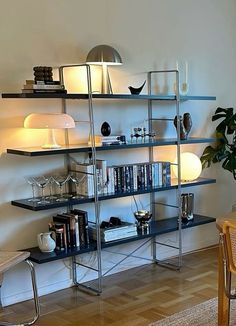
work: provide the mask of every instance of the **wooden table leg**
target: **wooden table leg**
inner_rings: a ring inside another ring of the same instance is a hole
[[[228,326],[229,324],[229,317],[230,301],[228,297],[226,296],[224,288],[224,274],[223,255],[223,249],[221,241],[220,240],[219,247],[218,266],[218,326]]]

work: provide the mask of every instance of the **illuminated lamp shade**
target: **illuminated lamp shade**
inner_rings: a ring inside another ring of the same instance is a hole
[[[25,118],[24,123],[24,127],[26,128],[37,129],[48,129],[47,137],[44,145],[42,145],[42,148],[50,149],[56,148],[60,148],[61,146],[57,143],[55,138],[54,129],[62,129],[75,128],[75,124],[74,120],[71,116],[67,114],[53,113],[32,113]]]
[[[91,49],[87,56],[86,61],[86,63],[93,65],[102,65],[102,82],[101,89],[103,94],[112,94],[112,88],[110,79],[107,66],[110,65],[122,65],[122,60],[120,55],[117,51],[117,50],[110,46],[106,45],[98,45]]]
[[[194,154],[190,152],[184,152],[180,154],[180,162],[181,170],[180,168],[181,177],[181,181],[192,181],[197,179],[200,175],[202,171],[202,165],[200,160],[197,155]],[[173,167],[173,171],[176,177],[178,177],[178,165],[174,165]],[[178,164],[177,163],[177,158],[176,158],[174,163]]]

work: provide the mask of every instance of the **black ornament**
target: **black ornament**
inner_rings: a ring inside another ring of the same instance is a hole
[[[131,94],[135,95],[139,95],[141,92],[146,82],[146,79],[143,84],[138,88],[135,88],[131,86],[128,87],[131,93]]]
[[[104,136],[109,136],[111,133],[111,128],[108,122],[105,121],[101,126],[101,134]]]

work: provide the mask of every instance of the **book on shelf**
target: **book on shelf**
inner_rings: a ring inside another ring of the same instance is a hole
[[[88,215],[87,211],[76,209],[74,209],[70,212],[75,216],[76,216],[78,220],[78,224],[79,236],[80,247],[86,246],[89,244],[89,240],[88,223]]]
[[[30,85],[61,85],[60,81],[59,80],[55,81],[50,81],[40,80],[34,81],[36,80],[26,80],[25,86],[26,84],[27,86]]]
[[[94,196],[94,180],[93,175],[94,171],[93,164],[91,163],[73,163],[72,166],[72,170],[76,172],[77,172],[78,178],[82,180],[78,187],[79,194],[86,196]],[[108,190],[107,175],[107,162],[104,160],[96,160],[96,168],[98,195],[106,194]],[[86,176],[87,177],[83,178],[85,174]]]
[[[103,242],[107,242],[130,237],[137,235],[137,228],[136,224],[126,222],[122,222],[121,225],[113,226],[106,228],[100,228],[100,234],[102,243]],[[89,232],[90,236],[93,240],[97,240],[97,229],[95,225],[90,225],[89,228]]]
[[[56,94],[54,93],[62,94],[66,94],[67,92],[67,90],[63,89],[22,89],[22,93],[30,93],[30,94],[43,93]]]
[[[55,232],[56,248],[57,250],[61,250],[70,249],[77,247],[83,247],[89,245],[88,221],[88,217],[87,212],[81,210],[75,209],[70,211],[70,213],[64,213],[53,216],[53,222],[49,224],[49,230]]]

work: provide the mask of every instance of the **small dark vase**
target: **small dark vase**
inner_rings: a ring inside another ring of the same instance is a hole
[[[192,121],[190,113],[184,113],[183,118],[183,124],[187,134],[187,137],[191,129],[192,125]]]
[[[186,140],[187,138],[187,133],[184,126],[183,121],[183,119],[181,115],[180,117],[180,139],[182,140]],[[174,124],[175,126],[177,131],[177,116],[175,116],[174,120]]]
[[[101,126],[101,134],[104,136],[109,136],[111,133],[111,128],[108,122],[105,121]]]

